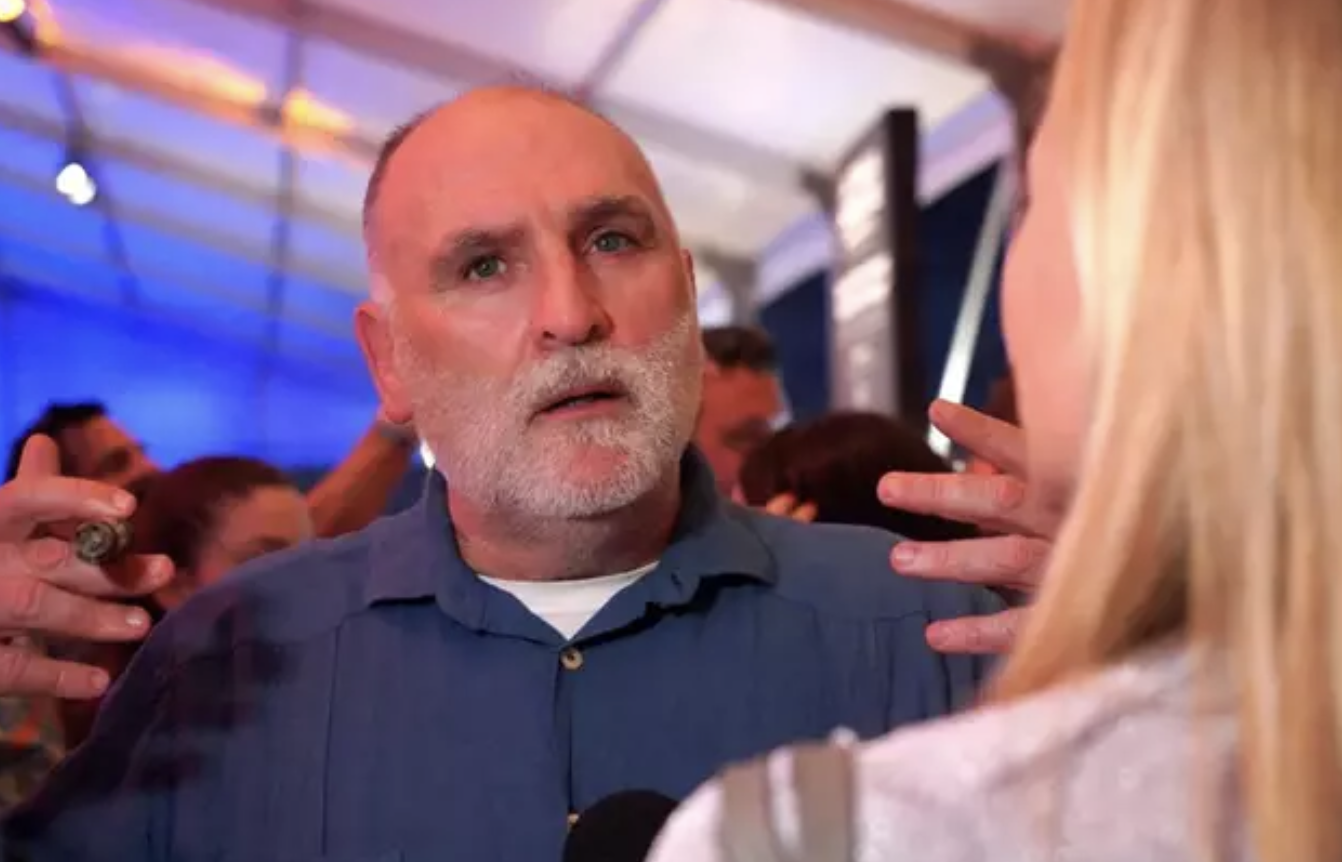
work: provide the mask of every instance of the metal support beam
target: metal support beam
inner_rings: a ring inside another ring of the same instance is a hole
[[[616,71],[658,11],[665,5],[665,0],[640,0],[602,52],[577,88],[578,97],[588,100],[609,77]]]
[[[130,307],[138,302],[139,288],[134,270],[131,266],[125,242],[118,222],[113,193],[100,181],[93,153],[85,151],[86,137],[86,126],[82,109],[68,75],[57,73],[56,78],[56,94],[66,118],[65,142],[68,156],[72,154],[68,151],[73,146],[85,169],[90,172],[95,183],[96,195],[94,203],[103,214],[103,238],[108,254],[119,274],[123,299]]]
[[[709,249],[700,249],[695,252],[696,259],[718,276],[720,285],[731,299],[733,321],[740,323],[748,323],[754,320],[755,305],[754,301],[757,271],[753,261]]]
[[[1018,153],[1024,153],[1028,148],[1046,107],[1056,54],[1052,51],[1025,54],[1000,52],[989,46],[980,46],[978,63],[989,73],[995,87],[1011,106],[1015,117],[1016,147]]]
[[[279,319],[284,310],[287,273],[290,262],[293,208],[296,196],[296,181],[297,165],[293,150],[285,146],[280,152],[279,176],[275,204],[276,215],[270,245],[270,269],[267,288],[267,306],[271,321],[267,337],[272,345],[277,344],[279,337]],[[288,30],[285,46],[283,90],[273,107],[282,124],[282,107],[294,93],[303,86],[303,57],[305,37],[301,29]]]
[[[801,185],[805,191],[809,193],[821,211],[832,216],[836,210],[837,193],[835,180],[831,175],[813,171],[804,171],[801,176]]]

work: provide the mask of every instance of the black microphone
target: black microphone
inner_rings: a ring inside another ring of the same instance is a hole
[[[674,800],[658,792],[647,790],[626,790],[604,797],[583,812],[571,829],[564,846],[563,862],[643,862],[650,852],[657,836],[677,805]]]

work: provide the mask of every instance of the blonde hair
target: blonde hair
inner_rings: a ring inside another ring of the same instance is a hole
[[[1068,134],[1062,146],[1088,346],[1092,418],[1078,486],[1035,611],[993,693],[997,700],[1019,697],[1099,669],[1165,637],[1181,637],[1196,654],[1218,654],[1233,677],[1241,744],[1240,773],[1256,855],[1263,862],[1338,862],[1342,857],[1342,561],[1342,109],[1342,4],[1336,0],[1079,0],[1057,72],[1052,108]]]

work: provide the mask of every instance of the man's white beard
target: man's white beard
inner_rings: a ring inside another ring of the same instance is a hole
[[[395,343],[397,370],[409,390],[416,429],[429,446],[454,491],[484,509],[540,519],[584,519],[619,511],[649,493],[675,468],[692,435],[700,398],[702,373],[697,327],[692,310],[646,348],[637,351],[600,344],[557,352],[524,369],[512,380],[487,379],[436,369],[402,339]],[[627,394],[631,409],[617,417],[532,424],[535,410],[550,396],[572,386],[596,381],[617,381]]]

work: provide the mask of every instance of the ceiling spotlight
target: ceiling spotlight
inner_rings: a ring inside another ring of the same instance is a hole
[[[26,3],[22,0],[0,0],[0,24],[9,24],[15,22],[24,15],[27,10]]]
[[[57,191],[73,205],[81,207],[91,203],[97,195],[97,185],[88,171],[80,161],[72,158],[64,166],[57,175],[55,182]]]

